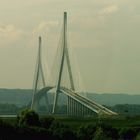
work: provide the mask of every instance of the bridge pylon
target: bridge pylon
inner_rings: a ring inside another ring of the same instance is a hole
[[[62,77],[64,66],[64,61],[66,61],[67,65],[68,72],[70,84],[70,89],[74,91],[75,89],[73,78],[71,66],[70,61],[68,49],[67,44],[67,14],[68,13],[64,12],[63,28],[63,40],[61,48],[62,51],[60,61],[60,65],[58,69],[58,77],[56,85],[55,94],[53,106],[53,110],[52,113],[54,114],[56,110],[57,103],[59,91],[60,91],[60,87],[62,79]],[[69,98],[68,99],[69,101]]]
[[[49,91],[54,89],[54,98],[51,113],[56,115],[57,111],[58,99],[60,95],[59,94],[61,93],[67,96],[67,115],[70,116],[85,116],[98,114],[111,115],[117,115],[117,113],[105,107],[100,104],[85,97],[76,92],[75,85],[76,82],[74,80],[73,73],[70,61],[69,53],[67,43],[67,14],[68,13],[64,12],[63,29],[62,40],[61,44],[59,59],[60,57],[58,64],[54,66],[59,66],[55,69],[57,70],[56,77],[54,85],[50,86],[49,85],[49,84],[46,86],[45,80],[43,72],[42,64],[41,59],[41,37],[39,37],[39,45],[37,61],[35,76],[34,83],[32,103],[31,108],[35,110],[36,110],[39,105],[39,102],[41,98],[45,96],[46,98],[46,105],[49,111],[49,105],[47,93],[49,93]],[[40,89],[38,88],[41,80],[42,84],[42,89]],[[65,79],[67,80],[68,84],[69,85],[67,85],[63,83]],[[65,77],[65,69],[68,76],[69,77]],[[52,73],[51,77],[53,75]]]
[[[31,105],[31,109],[38,111],[36,110],[38,110],[38,106],[39,102],[35,95],[36,95],[39,90],[41,90],[38,88],[42,88],[46,87],[46,84],[44,76],[42,64],[41,57],[42,41],[41,36],[39,36],[39,44],[37,57],[36,66],[34,78],[33,89],[33,93]],[[47,93],[45,96],[46,106],[47,110],[49,110],[49,106]],[[42,87],[39,86],[42,85]]]

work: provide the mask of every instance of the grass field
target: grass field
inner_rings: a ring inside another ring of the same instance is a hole
[[[128,127],[140,127],[140,116],[131,117],[125,116],[109,117],[99,117],[101,118],[95,117],[75,117],[59,116],[41,116],[40,119],[43,118],[51,117],[55,118],[55,120],[65,125],[67,125],[71,128],[75,129],[75,130],[82,126],[88,125],[91,124],[95,124],[95,125],[99,123],[104,123],[112,126],[117,128]],[[14,123],[16,122],[17,118],[15,117],[1,117],[1,119],[7,122]]]
[[[91,124],[95,124],[95,125],[99,123],[104,123],[112,126],[116,128],[131,127],[129,128],[133,127],[137,128],[139,127],[140,129],[140,116],[131,117],[125,116],[109,117],[100,117],[102,118],[94,117],[87,117],[83,118],[77,117],[67,117],[59,116],[55,116],[55,119],[64,124],[67,125],[74,130],[77,130],[79,127]]]

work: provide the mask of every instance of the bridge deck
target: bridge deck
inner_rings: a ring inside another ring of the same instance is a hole
[[[61,88],[61,92],[65,93],[66,94],[75,100],[86,106],[88,108],[92,110],[97,113],[102,113],[108,115],[117,115],[117,113],[112,111],[101,105],[97,103],[96,102],[82,96],[73,91],[66,88]]]
[[[60,92],[68,96],[69,97],[70,97],[79,103],[83,105],[94,112],[98,114],[102,113],[100,114],[113,115],[117,115],[117,113],[112,111],[105,107],[97,103],[96,102],[89,99],[71,90],[64,87],[61,87],[59,91]],[[47,87],[42,89],[37,93],[36,94],[35,98],[36,104],[37,105],[39,100],[44,96],[52,89],[55,87]]]

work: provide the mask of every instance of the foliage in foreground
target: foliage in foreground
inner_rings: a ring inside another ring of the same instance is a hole
[[[23,110],[18,116],[16,121],[15,122],[15,123],[6,120],[0,119],[0,133],[1,131],[0,139],[8,140],[9,139],[21,139],[19,138],[28,139],[39,139],[43,138],[41,139],[66,140],[136,140],[134,139],[139,140],[140,138],[140,131],[139,124],[134,126],[128,127],[117,127],[114,126],[109,124],[108,121],[102,122],[101,121],[96,123],[87,123],[86,125],[82,125],[82,124],[76,129],[74,129],[67,124],[67,125],[63,122],[56,118],[49,116],[50,117],[39,118],[38,114],[32,110]]]

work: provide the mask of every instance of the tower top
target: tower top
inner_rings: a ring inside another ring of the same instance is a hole
[[[41,36],[39,36],[39,40],[41,40]]]
[[[64,18],[67,18],[67,12],[64,12]]]

